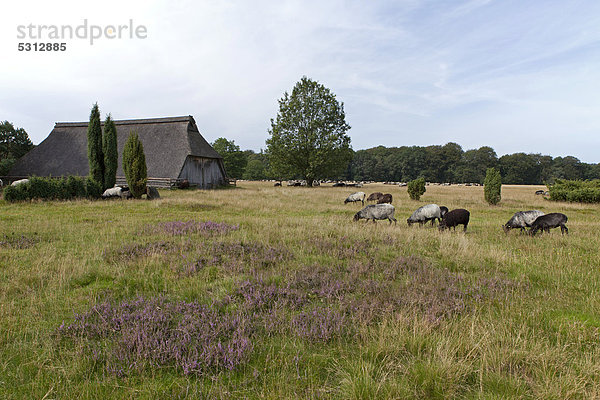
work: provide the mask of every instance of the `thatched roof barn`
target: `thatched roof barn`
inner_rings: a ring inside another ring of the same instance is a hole
[[[117,182],[125,180],[122,165],[122,150],[131,130],[136,130],[144,146],[149,182],[163,186],[187,179],[191,185],[196,185],[200,188],[211,188],[228,182],[222,158],[201,135],[192,116],[114,121],[117,129],[119,160],[117,175]],[[88,122],[68,122],[66,123],[56,123],[54,128],[47,138],[18,161],[8,175],[14,177],[39,176],[66,176],[71,175],[86,176],[90,173],[87,155],[87,132]]]

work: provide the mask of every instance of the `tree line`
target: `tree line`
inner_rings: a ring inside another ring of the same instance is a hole
[[[498,157],[494,149],[488,146],[464,151],[461,146],[455,143],[448,143],[444,145],[387,147],[381,146],[363,150],[353,151],[352,158],[344,172],[328,176],[327,179],[335,179],[361,181],[383,181],[406,182],[420,178],[430,182],[469,183],[483,183],[488,167],[499,169],[503,184],[538,184],[553,183],[555,179],[566,179],[571,180],[600,178],[600,164],[587,164],[572,156],[554,157],[537,153],[520,153],[509,154]],[[220,137],[214,144],[217,151],[223,156],[226,170],[232,178],[253,180],[272,179],[293,179],[302,178],[299,174],[291,173],[283,177],[274,175],[271,171],[267,154],[262,151],[242,150],[232,141]]]

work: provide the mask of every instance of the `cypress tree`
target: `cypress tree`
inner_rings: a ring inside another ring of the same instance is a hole
[[[134,198],[141,198],[141,195],[146,192],[147,170],[143,146],[136,131],[131,131],[123,150],[123,160],[122,164],[126,179],[131,192]]]
[[[494,168],[488,168],[486,172],[486,176],[484,182],[484,195],[485,199],[489,204],[494,205],[499,203],[501,199],[501,185],[502,185],[500,172]]]
[[[117,135],[116,127],[112,119],[110,113],[106,119],[104,126],[103,143],[104,167],[104,189],[110,188],[114,186],[116,182],[116,175],[118,164]]]
[[[102,133],[99,108],[97,103],[95,103],[91,111],[87,133],[88,145],[88,158],[90,173],[90,177],[103,187],[104,185],[104,160],[102,148]]]

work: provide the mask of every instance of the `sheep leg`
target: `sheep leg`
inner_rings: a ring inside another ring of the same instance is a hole
[[[568,228],[563,224],[560,225],[561,230],[561,234],[566,234],[564,233],[568,234]]]
[[[467,230],[467,224],[464,224],[464,227],[463,232],[466,232]]]

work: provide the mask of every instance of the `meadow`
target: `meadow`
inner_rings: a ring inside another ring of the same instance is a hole
[[[503,186],[501,204],[492,207],[483,201],[483,187],[429,186],[419,202],[410,200],[404,187],[369,184],[360,191],[393,193],[398,223],[351,221],[360,204],[342,204],[352,188],[273,187],[270,182],[238,182],[237,188],[209,191],[187,190],[161,191],[160,201],[130,200],[0,203],[0,399],[125,398],[331,398],[335,399],[458,398],[588,399],[600,397],[600,217],[597,205],[550,202],[533,193],[542,186]],[[437,228],[407,226],[406,219],[416,208],[429,202],[472,212],[468,232],[439,232]],[[535,238],[515,231],[505,234],[501,227],[515,211],[533,209],[567,214],[569,235],[561,236],[559,228]]]

